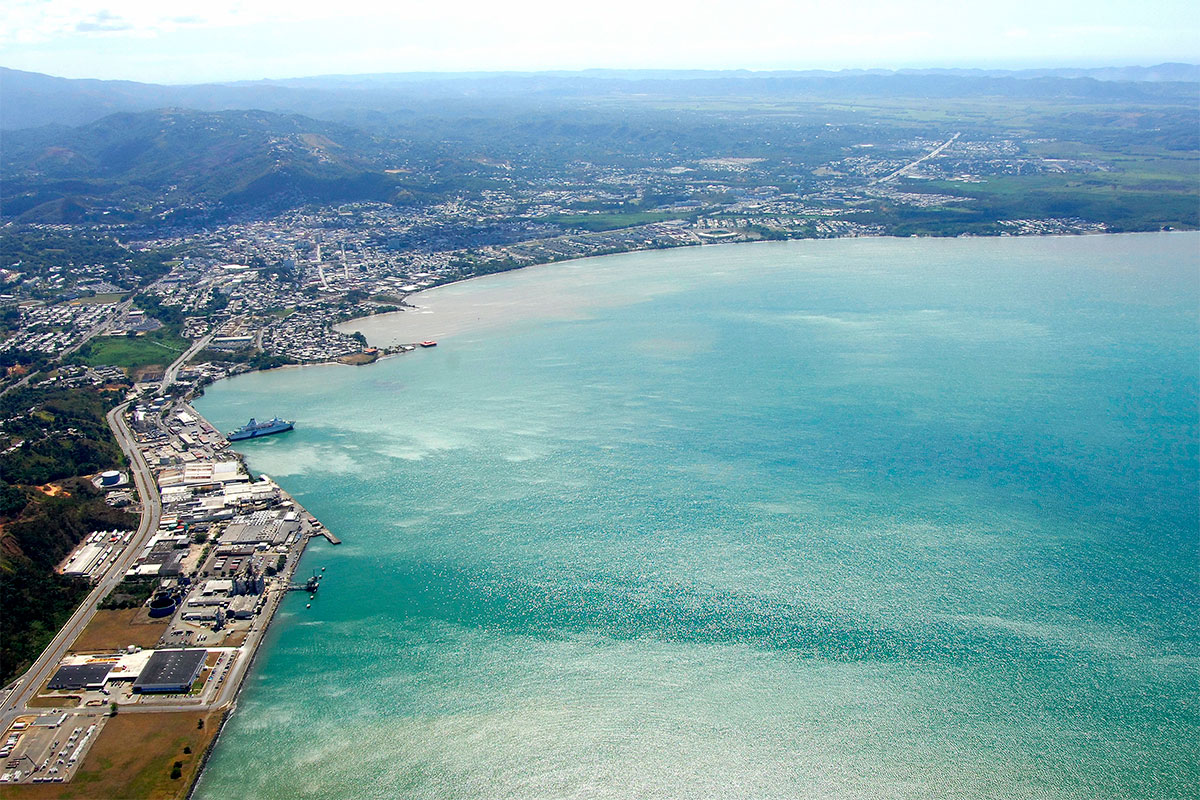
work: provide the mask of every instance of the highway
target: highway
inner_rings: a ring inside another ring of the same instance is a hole
[[[48,680],[54,669],[76,637],[92,618],[98,605],[123,578],[148,540],[158,528],[161,512],[161,503],[154,477],[136,444],[123,416],[131,402],[127,401],[108,412],[107,421],[123,451],[131,463],[131,473],[141,499],[142,508],[141,519],[137,532],[118,560],[97,583],[92,591],[22,678],[13,684],[14,688],[4,699],[0,709],[0,730],[4,730],[19,716],[30,712],[25,705],[43,683]]]
[[[961,132],[956,132],[950,139],[940,145],[929,153],[881,178],[871,181],[871,185],[877,184],[889,181],[905,173],[926,160],[932,159],[940,154],[956,140],[960,137]]]
[[[166,369],[158,393],[159,397],[164,395],[175,381],[179,371],[194,355],[206,347],[213,337],[211,333],[197,340]]]

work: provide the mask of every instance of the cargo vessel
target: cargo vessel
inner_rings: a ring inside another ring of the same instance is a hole
[[[258,422],[253,418],[245,425],[229,434],[227,438],[230,442],[260,437],[288,431],[294,429],[294,422],[285,420],[276,417],[268,421]]]

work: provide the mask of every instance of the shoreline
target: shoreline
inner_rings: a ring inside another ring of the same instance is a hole
[[[320,531],[310,530],[293,546],[294,558],[290,554],[283,571],[276,574],[276,579],[282,587],[261,614],[265,621],[261,626],[239,674],[233,677],[236,682],[232,695],[224,704],[214,709],[222,711],[222,718],[216,734],[212,738],[186,792],[182,797],[186,800],[191,800],[207,767],[208,762],[216,748],[224,728],[237,709],[238,701],[285,599],[296,571],[313,538],[324,537],[332,544],[340,543],[329,539],[328,528],[318,520]],[[292,494],[276,483],[280,492],[280,501],[291,505],[301,519],[308,518],[316,519]],[[194,414],[197,419],[215,430],[220,430],[193,407],[190,397],[184,401],[189,412]],[[252,475],[245,455],[233,449],[225,437],[227,449],[236,455],[247,475]]]
[[[520,271],[536,267],[564,264],[611,256],[723,246],[794,242],[836,241],[859,239],[872,240],[891,239],[895,240],[974,239],[1035,239],[1064,238],[1198,232],[1199,228],[1194,230],[1177,229],[1152,231],[1083,231],[1072,233],[1010,234],[1006,233],[984,234],[963,233],[943,236],[920,234],[905,236],[893,234],[867,234],[848,236],[810,237],[787,237],[779,239],[760,238],[741,241],[700,241],[666,247],[636,248],[610,253],[605,253],[531,263],[512,267],[508,269],[463,277],[430,286],[403,296],[400,305],[407,305],[407,299],[425,292],[478,279]],[[353,318],[339,325],[384,314]],[[403,308],[385,314],[402,313]],[[414,310],[418,306],[408,306]]]
[[[332,325],[334,331],[345,332],[362,329],[350,327],[366,321],[402,319],[402,315],[423,309],[411,301],[421,295],[448,287],[462,285],[474,281],[517,273],[537,268],[575,264],[599,258],[609,258],[637,254],[715,247],[720,248],[771,244],[778,245],[803,242],[825,242],[858,240],[879,241],[983,240],[1038,240],[1055,239],[1070,240],[1089,237],[1198,234],[1199,230],[1172,230],[1115,232],[1111,231],[1017,235],[996,234],[992,235],[920,236],[898,236],[890,234],[830,237],[804,237],[775,240],[767,239],[739,242],[700,242],[672,247],[633,249],[621,252],[542,262],[515,267],[506,270],[463,277],[430,286],[404,296],[401,310],[355,317]],[[285,365],[273,369],[315,366],[340,363],[334,359],[326,361]],[[251,370],[240,374],[271,371],[267,370]]]
[[[873,235],[818,238],[814,237],[740,242],[719,242],[699,243],[667,248],[635,249],[621,252],[529,264],[501,271],[468,276],[436,284],[405,295],[400,310],[354,317],[332,325],[335,330],[367,320],[390,318],[419,311],[423,307],[407,303],[408,299],[436,290],[489,278],[521,272],[534,268],[577,263],[599,258],[607,258],[641,253],[666,252],[699,248],[741,246],[798,242],[815,242],[865,240],[923,241],[936,240],[998,240],[1003,239],[1024,240],[1069,239],[1103,237],[1170,235],[1183,235],[1200,233],[1200,229],[1194,230],[1173,229],[1154,231],[1118,231],[1016,235],[901,236],[889,235]],[[227,375],[198,387],[188,396],[189,400],[203,395],[206,388],[219,382],[250,374],[325,366],[365,367],[407,354],[407,351],[385,352],[381,352],[375,360],[362,364],[348,364],[336,358],[318,361],[285,364],[264,368],[253,368]]]
[[[211,659],[214,650],[231,655],[220,678],[215,670],[224,656],[212,665],[211,684],[161,702],[149,694],[112,702],[113,710],[103,709],[104,717],[133,715],[151,725],[156,715],[199,714],[217,727],[199,754],[194,772],[165,796],[181,798],[193,796],[226,722],[237,709],[238,700],[287,595],[296,588],[295,575],[313,537],[324,537],[333,545],[341,541],[309,512],[294,496],[265,475],[274,491],[250,508],[294,514],[297,523],[292,536],[274,551],[282,562],[259,590],[261,605],[245,618],[239,640],[226,644],[214,640],[204,645],[204,635],[194,644],[166,640],[171,625],[177,624],[183,603],[166,621],[167,628],[157,642],[144,648],[150,652],[203,648]],[[112,434],[130,462],[141,500],[141,520],[131,544],[121,551],[68,622],[25,674],[12,685],[21,687],[5,698],[5,728],[23,718],[45,713],[44,704],[36,702],[47,679],[97,613],[98,603],[128,575],[148,539],[159,531],[165,507],[158,487],[164,473],[180,461],[150,466],[148,455],[165,440],[144,437],[126,418],[134,403],[154,395],[150,392],[128,398],[108,411],[107,420]],[[206,440],[199,457],[210,462],[236,462],[244,480],[255,483],[245,455],[233,449],[227,437],[191,404],[197,393],[192,390],[157,413],[164,417],[190,415],[198,426],[217,436]],[[75,787],[75,769],[104,773],[112,767],[92,762],[94,743],[103,740],[110,749],[121,744],[104,739],[103,726],[76,768],[59,779],[64,787]],[[219,575],[210,566],[209,550],[220,536],[212,536],[194,566],[196,582]],[[186,454],[195,444],[178,430],[172,430],[165,439]],[[61,709],[67,716],[82,718],[101,713],[91,704]],[[159,753],[151,751],[147,768],[158,768]],[[141,768],[124,778],[137,781],[145,772]],[[17,793],[25,783],[46,780],[18,781],[11,785]],[[111,653],[112,644],[91,645],[107,649],[88,652]],[[319,585],[301,587],[314,592]],[[26,776],[34,778],[35,769]]]
[[[226,771],[232,763],[241,763],[241,757],[234,759],[234,751],[239,751],[244,744],[245,728],[245,719],[244,723],[240,723],[233,730],[234,739],[226,739],[227,752],[227,756],[217,760],[218,767],[218,771],[210,782],[210,789],[205,791],[205,793],[196,793],[200,796],[206,796],[206,793],[212,792],[217,785],[224,786],[227,777]],[[1172,245],[1192,248],[1195,242],[1195,235],[1182,240],[1179,239],[1171,240]],[[271,387],[275,385],[268,380],[264,380],[261,385],[257,381],[253,381],[255,390],[270,392]],[[306,383],[294,375],[290,375],[281,379],[283,383],[292,384]],[[1081,249],[1090,252],[1097,252],[1098,246],[1094,243],[1081,243]],[[222,402],[220,406],[215,404],[214,413],[222,418],[226,411],[217,409],[229,408]],[[256,662],[256,668],[269,669],[273,662],[265,661],[260,667]],[[1117,245],[1117,241],[1103,241],[1101,247],[1109,247]],[[437,379],[438,377],[437,373],[423,373],[427,382],[430,378]],[[394,367],[397,371],[404,372],[410,372],[409,366],[405,365],[401,367]],[[317,378],[317,383],[323,378],[322,373],[312,373],[311,378]],[[316,642],[319,647],[320,639],[324,638],[323,634],[316,633]],[[323,489],[315,488],[311,488],[307,490],[316,493],[323,492]],[[948,248],[948,252],[960,252],[960,248]],[[364,374],[361,378],[370,382],[370,375]],[[293,622],[300,622],[303,618],[297,615]],[[962,252],[971,251],[972,248],[961,248]],[[1068,245],[1063,249],[1073,249],[1074,245]],[[259,710],[270,710],[271,706],[269,705]],[[252,757],[253,750],[246,750]],[[251,397],[259,397],[264,395],[251,395]],[[530,285],[534,285],[539,282],[530,282]],[[1016,248],[1023,252],[1025,248]],[[389,376],[397,374],[389,372]],[[247,711],[250,711],[250,706],[247,706]],[[1165,242],[1170,240],[1156,240]],[[1058,247],[1051,244],[1051,248]],[[997,249],[1003,249],[1003,247],[997,247]],[[633,313],[641,313],[639,310]],[[283,665],[283,661],[277,662]],[[353,380],[360,378],[356,376]],[[1086,275],[1086,271],[1081,274]],[[252,695],[247,697],[253,697],[253,693]]]

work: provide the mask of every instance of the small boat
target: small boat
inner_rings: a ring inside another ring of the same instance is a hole
[[[437,342],[433,340],[427,340],[418,343],[422,347],[433,347],[437,346]]]

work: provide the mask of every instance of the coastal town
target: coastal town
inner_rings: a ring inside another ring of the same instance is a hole
[[[972,199],[929,190],[925,184],[950,182],[965,186],[1015,174],[1104,172],[1109,167],[1095,160],[1054,159],[1032,155],[1039,142],[975,141],[956,136],[948,141],[919,139],[896,142],[890,148],[860,147],[815,169],[804,192],[795,192],[771,183],[780,168],[757,158],[708,158],[686,163],[655,163],[623,169],[574,165],[568,173],[503,169],[506,189],[492,189],[413,209],[372,201],[308,207],[205,227],[149,232],[142,224],[87,226],[130,253],[163,254],[168,270],[149,282],[119,259],[103,263],[68,263],[35,270],[16,262],[0,268],[0,307],[7,309],[0,340],[5,369],[18,375],[80,345],[91,334],[142,336],[171,321],[156,319],[154,311],[169,310],[175,318],[174,330],[185,342],[213,335],[199,361],[245,365],[255,353],[270,357],[269,365],[328,361],[363,352],[363,343],[335,328],[340,321],[403,308],[408,295],[434,285],[521,266],[628,251],[771,239],[876,236],[891,232],[878,218],[880,207],[939,208],[970,207]],[[1107,225],[1074,217],[997,220],[995,235],[1100,233]],[[620,214],[590,208],[636,207],[653,195],[691,198],[643,213]],[[61,238],[75,234],[75,225],[29,225],[27,230]]]
[[[282,447],[304,438],[305,420],[267,419],[282,410],[265,407],[239,430],[219,430],[193,405],[213,382],[260,370],[319,364],[344,364],[343,374],[388,357],[424,358],[437,341],[368,342],[358,320],[419,312],[427,289],[519,268],[639,251],[808,239],[1060,236],[1196,229],[1196,129],[1193,70],[1165,80],[947,75],[853,75],[843,85],[792,75],[562,76],[449,77],[411,93],[405,81],[372,91],[333,82],[329,91],[267,85],[206,88],[216,104],[163,87],[155,100],[129,106],[93,80],[86,93],[109,99],[75,118],[43,117],[6,128],[0,203],[0,563],[6,622],[0,702],[0,795],[15,797],[190,797],[275,621],[316,616],[322,598],[351,582],[336,558],[320,563],[351,523],[319,520],[269,475],[252,473],[256,434]],[[775,636],[756,622],[735,633],[755,646]],[[778,630],[798,641],[825,641],[784,621]],[[32,74],[3,69],[10,88]],[[830,660],[852,657],[840,641]]]
[[[93,476],[108,505],[141,513],[137,530],[92,530],[62,560],[56,570],[93,587],[68,624],[4,698],[0,783],[69,783],[116,721],[143,714],[192,715],[211,724],[231,707],[265,631],[289,591],[316,593],[322,574],[298,575],[300,556],[314,536],[339,541],[267,476],[252,477],[225,437],[189,406],[188,398],[213,381],[251,369],[327,362],[368,363],[386,354],[340,324],[377,313],[404,313],[414,292],[497,269],[617,252],[781,238],[881,235],[885,227],[860,220],[871,203],[948,204],[962,199],[897,189],[895,178],[982,180],[968,168],[1016,169],[1019,161],[1010,145],[961,142],[914,141],[912,158],[847,157],[827,167],[862,184],[851,195],[825,186],[800,198],[768,186],[734,192],[717,175],[746,177],[759,163],[754,159],[710,159],[686,169],[652,167],[590,176],[607,188],[593,195],[558,186],[464,198],[412,213],[379,203],[354,203],[292,212],[128,245],[126,250],[171,254],[158,274],[140,275],[124,263],[72,264],[35,274],[10,264],[3,273],[9,325],[0,353],[10,356],[3,389],[71,387],[125,394],[108,419],[129,460]],[[695,171],[707,172],[702,190],[733,195],[717,208],[684,203],[653,221],[604,231],[550,224],[585,201],[634,199],[631,188]],[[1103,232],[1104,225],[1069,219],[1006,220],[1002,234]],[[453,231],[494,231],[496,240],[459,246]],[[202,761],[188,758],[179,769],[194,774]],[[36,443],[9,438],[9,452]],[[49,233],[70,235],[70,226],[51,226]]]

